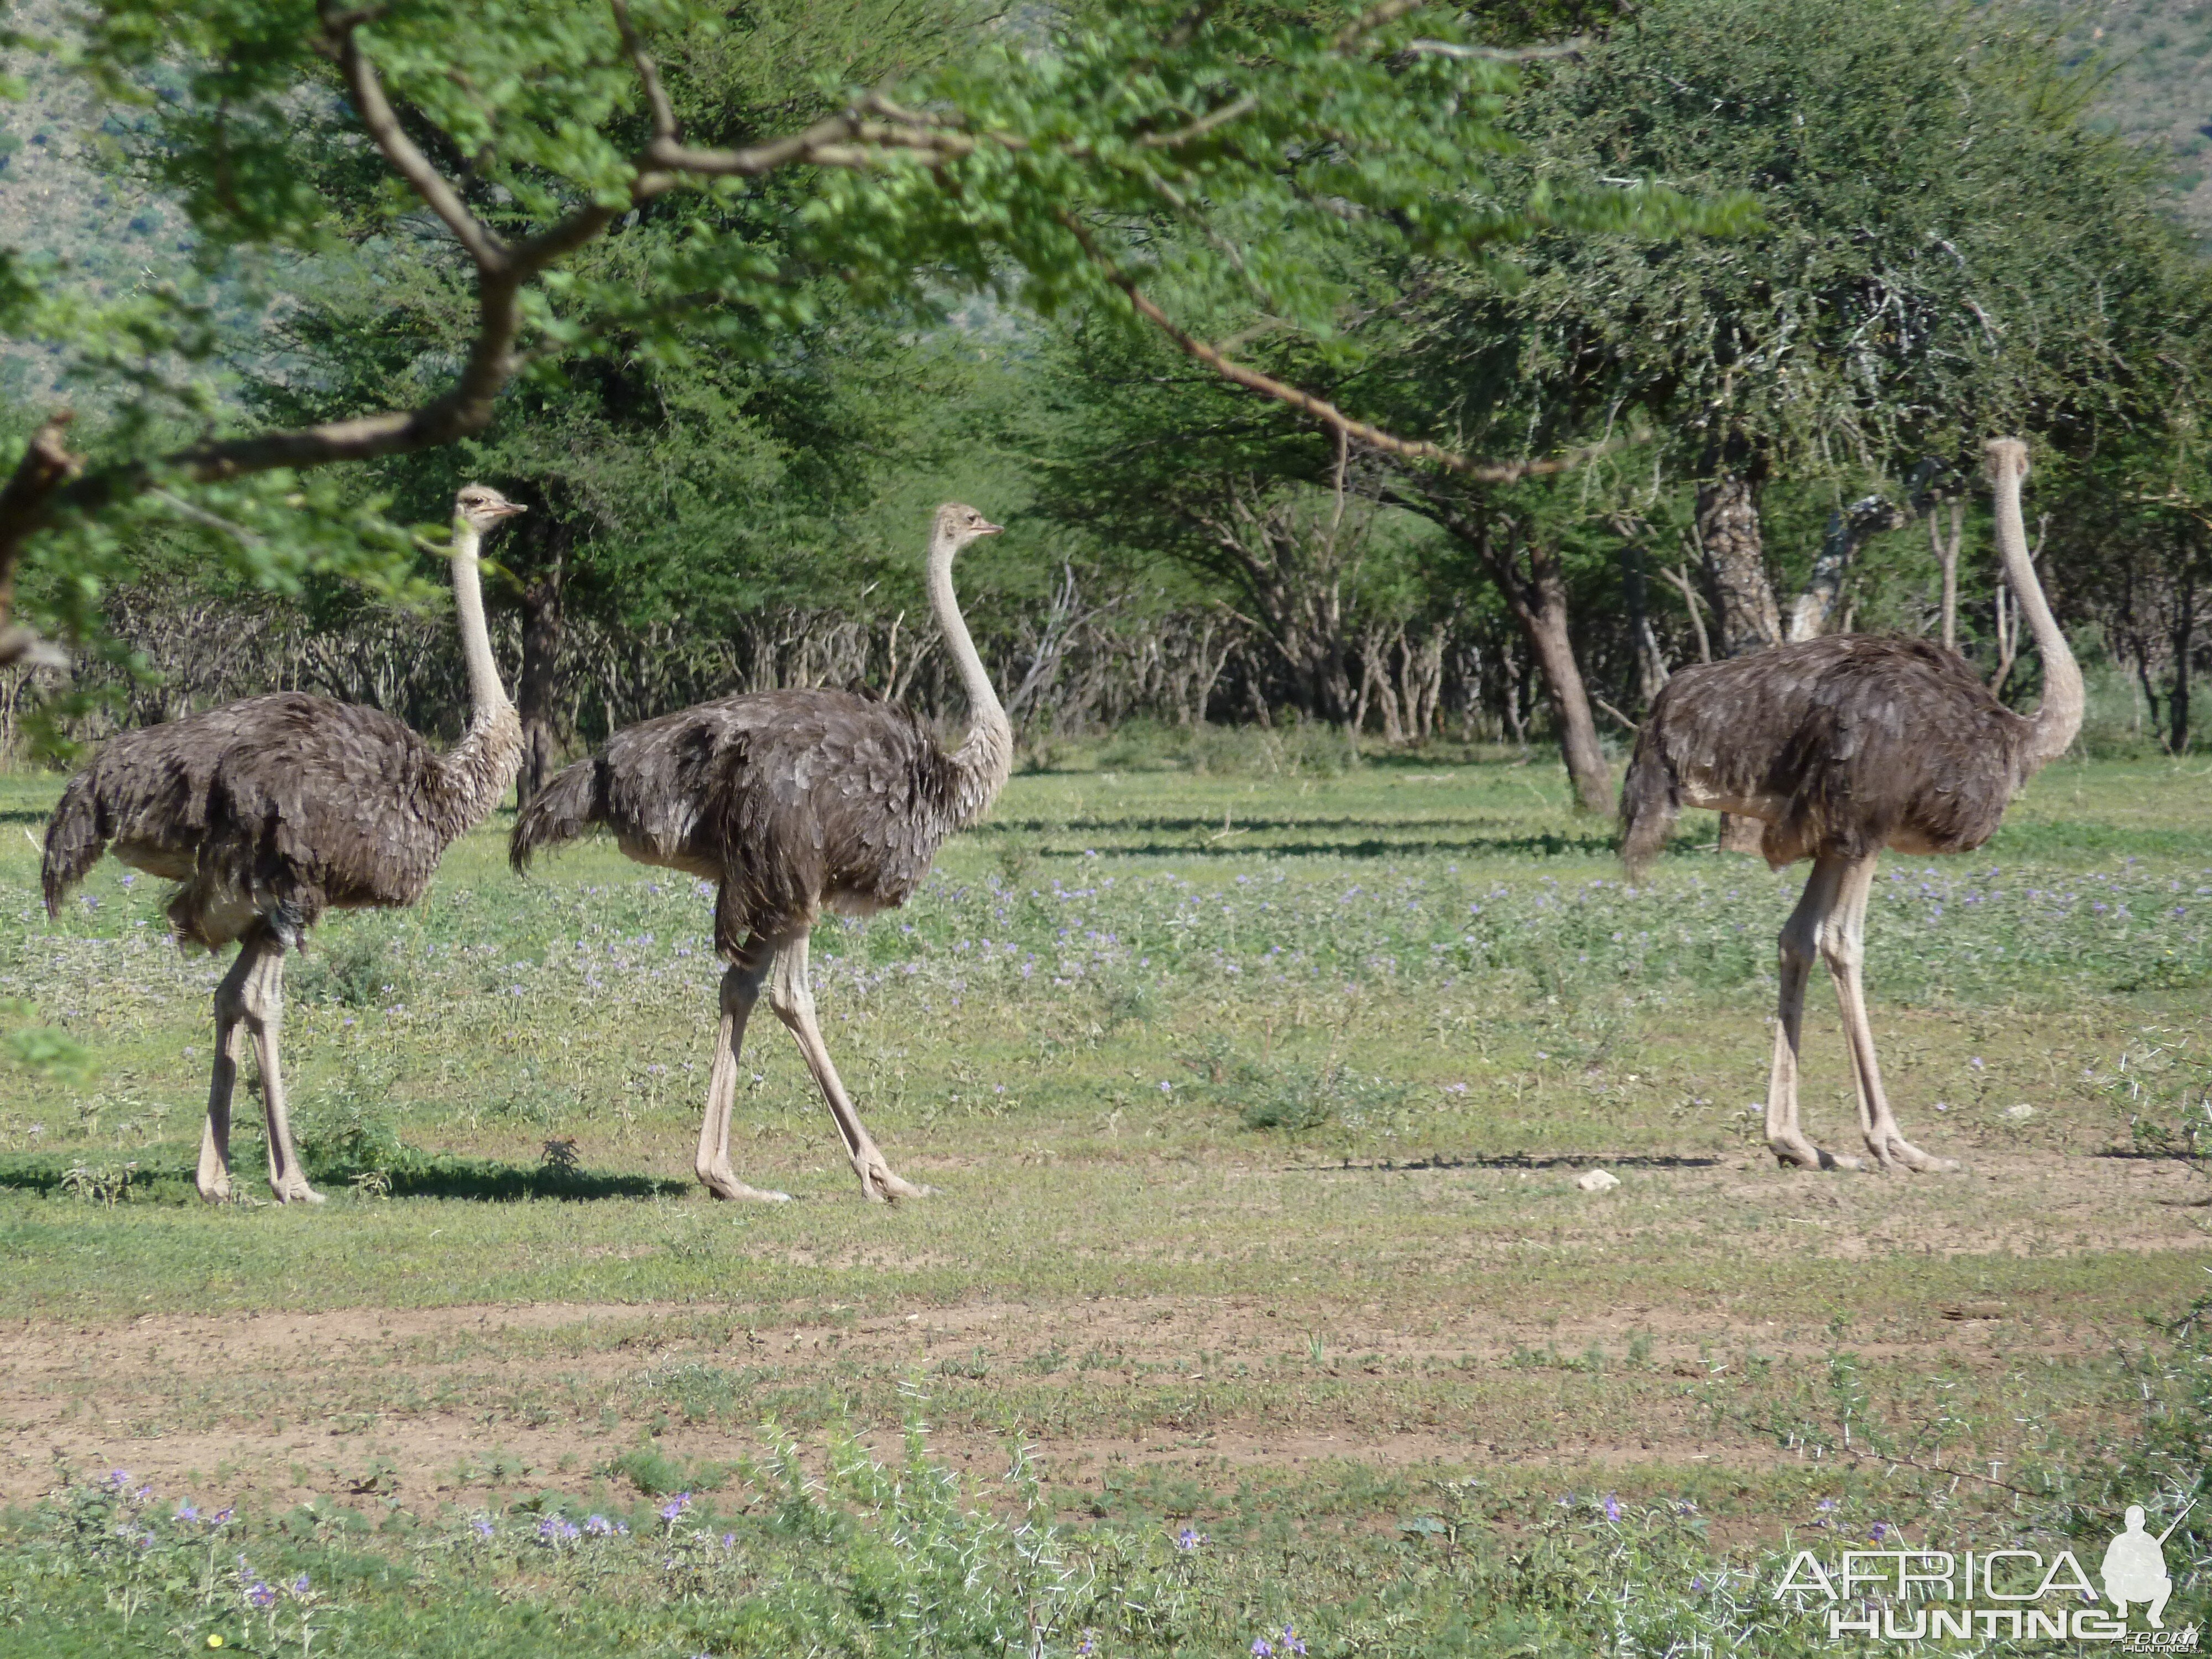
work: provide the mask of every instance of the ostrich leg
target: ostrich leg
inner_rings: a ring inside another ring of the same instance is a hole
[[[1765,1120],[1765,1139],[1781,1164],[1808,1169],[1857,1169],[1856,1158],[1837,1156],[1814,1146],[1803,1135],[1799,1121],[1798,1079],[1805,989],[1814,956],[1827,951],[1850,864],[1844,860],[1824,857],[1817,860],[1798,903],[1779,934],[1779,989],[1776,1038]]]
[[[1878,855],[1871,855],[1850,864],[1844,875],[1836,914],[1824,932],[1822,951],[1834,981],[1851,1060],[1865,1145],[1882,1168],[1892,1170],[1899,1164],[1920,1173],[1954,1172],[1960,1167],[1954,1160],[1935,1158],[1906,1141],[1887,1100],[1863,989],[1863,926]]]
[[[739,1054],[749,1015],[757,1000],[773,947],[756,939],[749,939],[735,963],[725,972],[720,987],[721,1013],[695,1171],[714,1196],[723,1200],[786,1202],[789,1194],[757,1188],[736,1179],[729,1161],[729,1139]]]
[[[282,1021],[284,946],[276,938],[258,928],[241,951],[241,965],[250,951],[252,959],[240,987],[241,1018],[254,1041],[264,1095],[270,1185],[277,1201],[320,1204],[325,1198],[311,1188],[301,1169],[289,1127],[278,1048]]]
[[[792,1032],[835,1120],[866,1198],[882,1201],[928,1195],[928,1188],[905,1181],[892,1171],[860,1120],[830,1057],[817,1024],[808,982],[809,936],[803,933],[778,943],[769,994],[772,1008]]]
[[[216,1039],[210,1096],[196,1176],[196,1187],[203,1200],[210,1203],[226,1202],[231,1197],[229,1147],[231,1108],[240,1048],[240,1023],[245,1014],[244,988],[257,963],[264,936],[257,927],[242,939],[239,957],[221,981],[215,996]]]

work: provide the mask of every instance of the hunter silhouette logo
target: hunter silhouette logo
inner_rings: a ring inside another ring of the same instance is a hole
[[[2144,1529],[2145,1511],[2139,1506],[2130,1506],[2125,1512],[2125,1529],[2112,1541],[2104,1558],[2100,1573],[2107,1598],[2113,1605],[2114,1617],[2125,1620],[2130,1602],[2147,1603],[2147,1620],[2153,1630],[2163,1630],[2162,1613],[2173,1589],[2164,1563],[2163,1545],[2193,1506],[2194,1499],[2164,1532],[2153,1538]]]
[[[1901,1548],[1845,1550],[1826,1565],[1808,1551],[1798,1551],[1774,1591],[1778,1600],[1795,1596],[1801,1611],[1825,1613],[1828,1637],[1908,1642],[1978,1638],[2110,1642],[2127,1652],[2197,1653],[2200,1634],[2196,1626],[2168,1632],[2162,1616],[2175,1587],[2166,1568],[2163,1547],[2194,1506],[2193,1501],[2159,1534],[2148,1533],[2141,1505],[2126,1510],[2124,1528],[2110,1543],[2101,1560],[2102,1595],[2070,1550],[2047,1558],[2038,1551],[2015,1548],[1955,1553],[1943,1550]],[[2130,1631],[2130,1607],[2142,1608],[2148,1630]]]

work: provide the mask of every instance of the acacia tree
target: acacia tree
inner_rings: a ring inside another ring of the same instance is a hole
[[[2050,37],[2014,10],[1915,6],[1872,0],[1656,0],[1581,59],[1533,85],[1519,117],[1537,169],[1665,180],[1691,191],[1723,181],[1753,191],[1762,223],[1741,239],[1650,245],[1543,240],[1528,252],[1528,286],[1516,300],[1524,374],[1581,410],[1664,410],[1671,471],[1696,486],[1694,523],[1723,654],[1735,654],[1825,627],[1850,551],[1890,519],[1874,507],[1839,515],[1823,560],[1807,549],[1788,562],[1808,588],[1805,603],[1784,605],[1759,500],[1769,477],[1903,477],[1928,455],[1964,471],[1990,431],[2021,430],[2077,452],[2157,402],[2145,395],[2176,231],[2160,212],[2154,161],[2084,121],[2094,79],[2064,73]],[[1468,362],[1495,349],[1476,328],[1456,348]],[[1430,346],[1450,350],[1450,317]]]
[[[804,598],[810,608],[848,602],[878,571],[853,554],[853,516],[884,489],[893,468],[933,468],[944,459],[921,413],[957,394],[964,375],[953,353],[915,342],[896,320],[859,313],[835,279],[806,276],[790,245],[801,196],[788,179],[774,179],[704,210],[717,234],[748,242],[807,286],[811,319],[758,339],[694,339],[691,318],[676,317],[681,357],[645,349],[635,329],[611,328],[553,383],[526,375],[501,398],[484,432],[454,446],[368,462],[362,478],[408,516],[434,518],[465,475],[485,477],[532,509],[504,536],[486,600],[516,613],[520,649],[514,696],[526,743],[517,787],[526,800],[551,772],[575,699],[563,647],[580,626],[587,641],[674,623],[728,635],[738,613]],[[423,404],[436,394],[439,367],[464,353],[475,327],[467,256],[453,239],[392,234],[359,194],[358,161],[337,129],[319,162],[327,193],[349,206],[367,242],[355,258],[313,264],[264,332],[264,353],[242,386],[240,403],[270,425],[310,426],[380,397]],[[871,0],[836,9],[746,10],[717,37],[675,40],[660,72],[679,125],[741,145],[835,110],[824,89],[923,72],[978,39],[976,23],[958,5]],[[695,234],[702,212],[660,201],[577,251],[568,269],[586,284],[617,283],[670,252],[670,237]]]
[[[129,569],[132,530],[149,518],[220,526],[233,555],[279,573],[327,560],[333,538],[392,555],[334,490],[299,487],[303,470],[426,451],[485,432],[518,378],[557,375],[609,341],[680,364],[705,343],[733,348],[811,319],[811,274],[832,271],[860,301],[927,318],[949,294],[991,289],[1043,312],[1106,299],[1127,306],[1209,370],[1379,445],[1451,470],[1482,467],[1443,445],[1401,439],[1246,366],[1176,323],[1153,290],[1262,295],[1269,320],[1306,335],[1333,331],[1343,289],[1333,270],[1346,246],[1470,250],[1575,216],[1572,198],[1506,200],[1484,186],[1512,64],[1467,38],[1454,15],[1407,0],[1285,15],[1149,3],[1085,15],[1039,46],[1006,31],[949,65],[841,95],[831,112],[767,137],[731,140],[686,126],[682,76],[712,56],[723,20],[711,5],[525,0],[491,9],[455,0],[100,0],[88,15],[79,58],[104,96],[147,105],[150,170],[186,207],[212,266],[234,250],[322,254],[375,231],[448,238],[465,269],[474,329],[433,396],[273,428],[242,418],[207,380],[175,372],[221,356],[204,311],[169,293],[136,296],[120,311],[0,293],[17,336],[70,337],[89,364],[127,372],[131,395],[82,457],[68,448],[59,413],[34,435],[0,495],[0,599],[25,555],[67,572],[52,620],[84,630],[100,579]],[[789,180],[788,236],[768,247],[723,211],[732,199]],[[621,272],[580,268],[579,252],[651,215],[661,233]],[[325,161],[335,149],[352,158],[351,188],[335,187]],[[1190,233],[1165,242],[1151,234],[1165,219]],[[156,100],[145,89],[158,70],[174,97]]]

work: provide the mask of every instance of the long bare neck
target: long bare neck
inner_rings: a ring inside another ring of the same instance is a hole
[[[470,684],[472,714],[465,737],[441,759],[441,770],[447,786],[447,832],[456,837],[484,821],[513,783],[520,766],[522,748],[520,720],[501,680],[489,637],[481,590],[479,562],[480,533],[457,514],[451,556],[456,614]]]
[[[457,514],[450,556],[457,618],[470,684],[472,709],[471,727],[483,723],[509,705],[491,648],[482,598],[480,575],[480,532]]]
[[[1993,469],[1996,538],[2000,557],[2022,614],[2034,638],[2044,669],[2044,696],[2033,719],[2034,733],[2027,758],[2030,769],[2039,768],[2069,748],[2081,724],[2084,704],[2083,680],[2078,665],[2050,609],[2030,558],[2021,501],[2021,483],[2026,459],[2022,452],[2014,465],[2002,456]]]
[[[949,759],[958,777],[953,804],[957,822],[963,826],[978,819],[1000,792],[1011,773],[1012,729],[960,611],[951,576],[955,544],[942,538],[933,540],[927,571],[927,586],[933,616],[951,652],[970,706],[971,725],[965,742]]]

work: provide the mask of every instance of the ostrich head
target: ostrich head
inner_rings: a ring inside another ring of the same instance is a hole
[[[495,489],[474,483],[463,487],[455,496],[454,516],[481,534],[505,519],[527,511],[525,506],[509,501]]]
[[[989,522],[978,510],[961,503],[944,503],[936,511],[933,538],[934,544],[955,553],[975,539],[1000,533],[1004,527]]]

